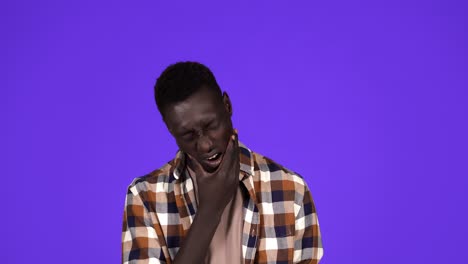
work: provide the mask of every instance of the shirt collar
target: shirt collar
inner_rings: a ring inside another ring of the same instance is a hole
[[[248,176],[254,176],[254,168],[253,155],[252,151],[239,141],[239,146],[240,152],[239,150],[240,171],[244,172]],[[179,179],[184,173],[186,164],[185,163],[185,153],[180,150],[178,150],[175,158],[173,162],[173,168],[174,168],[171,172],[175,179],[179,180]],[[245,177],[240,175],[239,181]]]

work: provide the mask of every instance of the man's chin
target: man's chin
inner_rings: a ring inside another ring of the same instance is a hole
[[[203,166],[203,170],[208,173],[214,173],[217,169],[219,166],[218,167],[214,167],[213,169],[213,167],[209,167]]]

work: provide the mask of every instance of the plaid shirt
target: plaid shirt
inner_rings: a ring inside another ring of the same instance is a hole
[[[240,143],[240,172],[239,179],[246,193],[243,211],[242,255],[245,263],[318,263],[323,254],[320,231],[315,207],[309,190],[303,178],[299,175],[285,168],[271,160],[251,151]],[[178,151],[176,158],[161,168],[143,177],[136,178],[128,188],[123,222],[122,245],[122,263],[133,264],[171,263],[174,258],[190,227],[196,213],[197,209],[192,179],[186,174],[184,153]]]

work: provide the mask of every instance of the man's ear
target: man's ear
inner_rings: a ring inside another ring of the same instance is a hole
[[[229,97],[227,93],[225,92],[223,92],[223,104],[226,110],[229,114],[231,117],[232,115],[233,111],[231,102]]]

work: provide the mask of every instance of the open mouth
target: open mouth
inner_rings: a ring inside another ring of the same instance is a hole
[[[209,157],[204,159],[204,162],[207,170],[208,169],[210,171],[216,169],[220,164],[223,156],[221,152],[217,153],[216,153]]]
[[[215,153],[215,154],[208,158],[206,159],[209,161],[214,161],[218,159],[221,155],[221,153]]]

